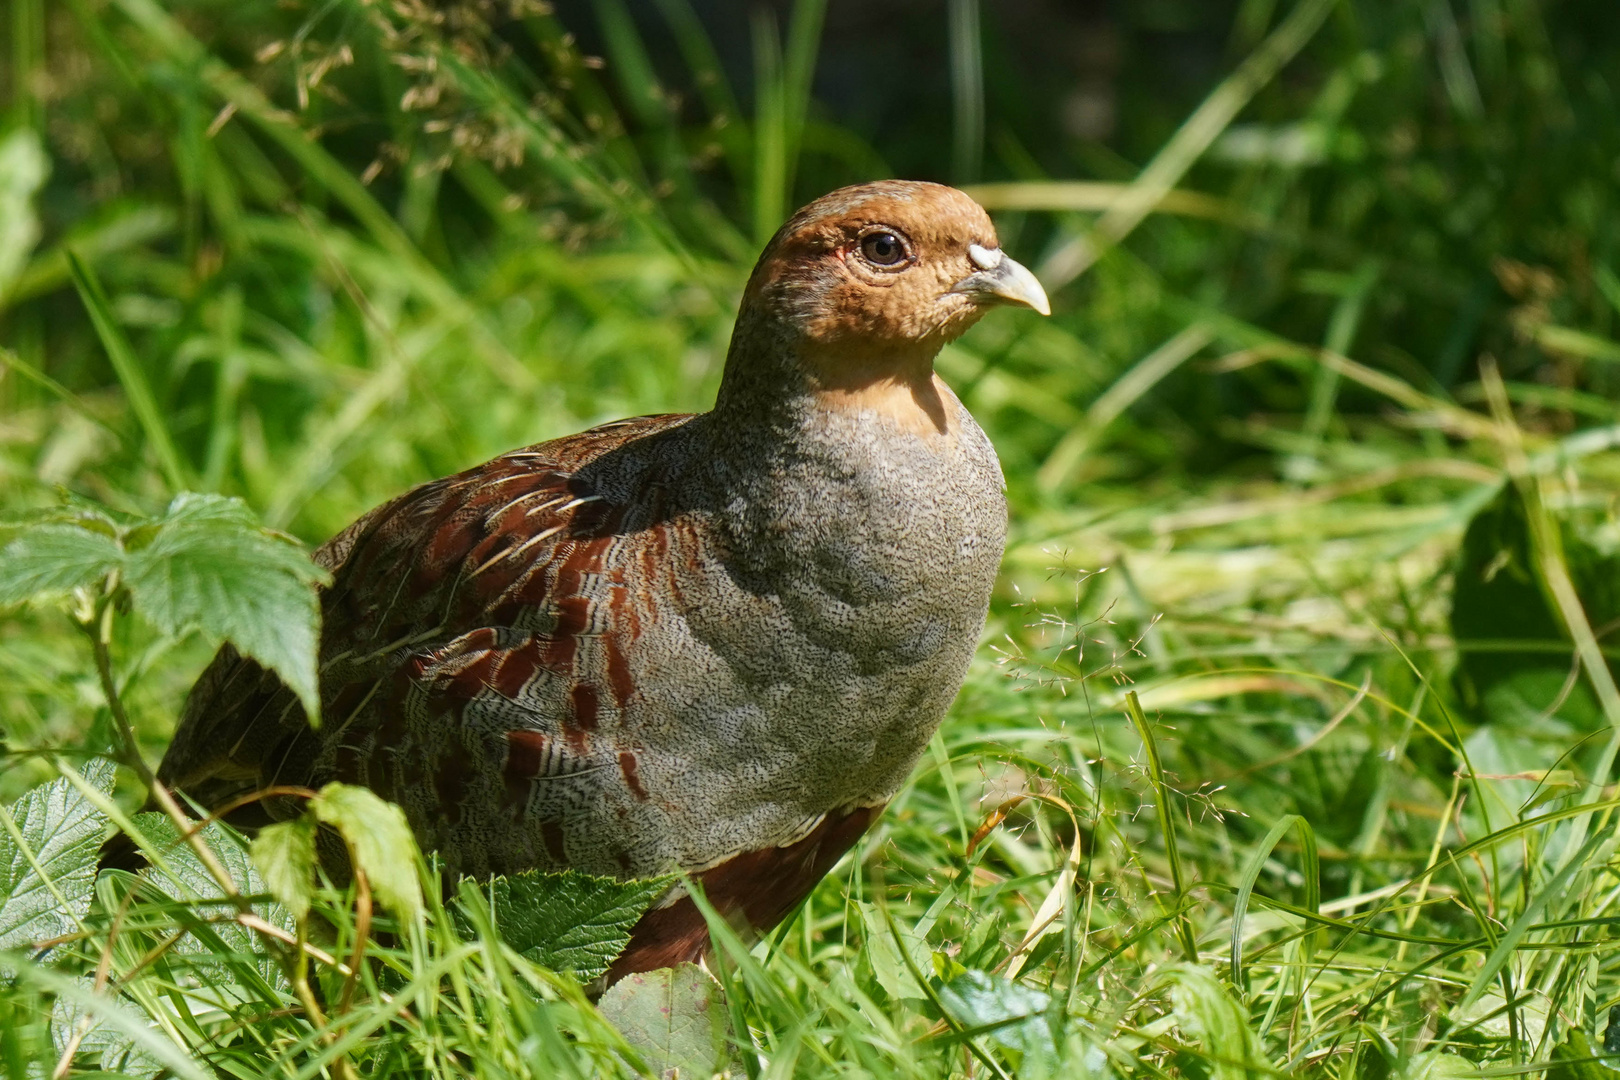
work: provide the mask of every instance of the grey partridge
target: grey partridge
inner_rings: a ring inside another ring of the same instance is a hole
[[[334,581],[324,592],[320,671],[324,725],[311,729],[293,695],[272,675],[225,647],[195,685],[158,777],[210,808],[274,785],[363,784],[402,806],[423,847],[440,852],[450,872],[484,876],[536,868],[628,877],[686,871],[725,915],[762,933],[784,918],[864,831],[902,783],[954,699],[982,630],[1007,526],[1002,476],[992,444],[933,369],[935,354],[997,303],[1049,310],[1035,276],[1001,251],[989,216],[964,193],[937,184],[891,181],[840,189],[799,210],[766,246],[744,293],[716,403],[710,413],[632,418],[517,451],[410,491],[364,516],[315,553]],[[706,923],[679,887],[640,921],[608,978],[697,958],[708,944]],[[297,813],[297,801],[268,798],[258,808],[268,820]]]

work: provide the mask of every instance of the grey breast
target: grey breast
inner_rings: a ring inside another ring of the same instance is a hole
[[[683,611],[660,652],[679,651],[684,669],[701,673],[701,692],[688,695],[678,681],[650,689],[626,720],[642,751],[641,776],[656,800],[664,792],[675,816],[660,855],[690,869],[743,850],[791,842],[828,810],[883,802],[899,787],[955,696],[980,634],[1005,537],[1006,511],[999,466],[988,440],[963,410],[961,436],[943,448],[856,418],[821,412],[783,450],[709,467],[719,489],[700,531],[721,536],[682,586]]]

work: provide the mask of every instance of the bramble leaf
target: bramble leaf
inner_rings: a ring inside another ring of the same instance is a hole
[[[670,887],[673,877],[625,881],[572,872],[550,873],[531,871],[492,880],[487,888],[497,928],[508,945],[528,959],[550,970],[572,972],[582,983],[601,975],[629,941],[631,930],[648,908]]]
[[[1046,993],[982,971],[966,970],[938,987],[940,1002],[953,1019],[968,1029],[994,1025],[987,1036],[1008,1049],[1048,1062],[1055,1060],[1058,1050],[1057,1041],[1045,1014],[1051,1004],[1051,998]]]
[[[232,643],[239,651],[274,671],[296,693],[312,721],[318,718],[316,658],[319,629],[319,604],[314,585],[327,579],[324,572],[308,559],[296,541],[260,527],[242,502],[213,495],[181,494],[162,517],[129,532],[126,580],[137,611],[167,633],[178,634],[192,628]]]
[[[402,810],[365,788],[329,782],[308,805],[315,819],[334,827],[350,845],[355,861],[368,878],[377,899],[403,919],[415,919],[422,911],[422,896],[414,855],[416,848],[413,835]]]
[[[91,905],[98,854],[107,819],[68,779],[64,778],[34,788],[8,808],[0,808],[6,818],[0,831],[0,897],[0,949],[25,947],[30,943],[72,932]],[[111,791],[114,771],[112,764],[97,759],[82,770],[85,780],[102,791]]]
[[[262,828],[250,847],[252,859],[271,894],[299,920],[307,915],[313,901],[316,860],[314,820],[306,815],[292,821],[275,823]]]
[[[49,512],[28,522],[0,524],[0,606],[59,596],[100,584],[116,571],[138,613],[173,637],[193,629],[233,644],[240,652],[275,672],[298,696],[313,724],[319,722],[317,659],[320,613],[316,586],[329,580],[325,571],[312,562],[294,539],[262,527],[242,501],[215,495],[185,493],[175,498],[161,516],[125,526],[102,514],[80,508]]]
[[[92,586],[123,563],[124,555],[117,542],[103,533],[67,523],[51,522],[21,528],[20,535],[0,549],[0,606],[9,606],[42,597],[56,597],[78,588]]]
[[[708,1077],[722,1065],[725,1043],[725,1011],[720,1004],[720,988],[702,968],[690,963],[627,976],[608,990],[598,1005],[604,1017],[616,1026],[629,1044],[639,1052],[655,1076],[667,1075],[673,1070],[680,1077]]]

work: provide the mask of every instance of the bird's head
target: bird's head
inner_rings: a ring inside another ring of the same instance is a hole
[[[959,190],[929,182],[883,181],[838,189],[803,208],[785,223],[766,247],[746,287],[716,408],[747,415],[770,401],[810,401],[817,407],[885,416],[914,432],[949,433],[954,423],[949,391],[936,379],[931,365],[940,348],[969,329],[991,306],[1013,304],[1049,314],[1048,298],[1032,273],[1001,251],[993,224],[981,206]]]
[[[832,350],[853,359],[877,352],[932,356],[946,343],[960,336],[992,306],[1011,303],[1049,314],[1048,298],[1032,273],[1001,251],[991,219],[974,200],[954,188],[925,182],[884,181],[841,188],[805,206],[776,233],[761,257],[745,291],[744,312],[788,326],[812,351]]]

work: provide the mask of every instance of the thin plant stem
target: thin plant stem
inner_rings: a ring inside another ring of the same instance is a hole
[[[1175,893],[1175,906],[1179,906],[1186,895],[1187,889],[1169,801],[1168,787],[1164,779],[1162,763],[1152,732],[1135,691],[1128,691],[1125,695],[1126,711],[1142,740],[1148,760],[1150,780],[1155,791],[1156,812],[1166,847],[1170,873]],[[1176,917],[1177,933],[1188,961],[1194,963],[1198,960],[1197,946],[1190,923],[1184,914]]]

